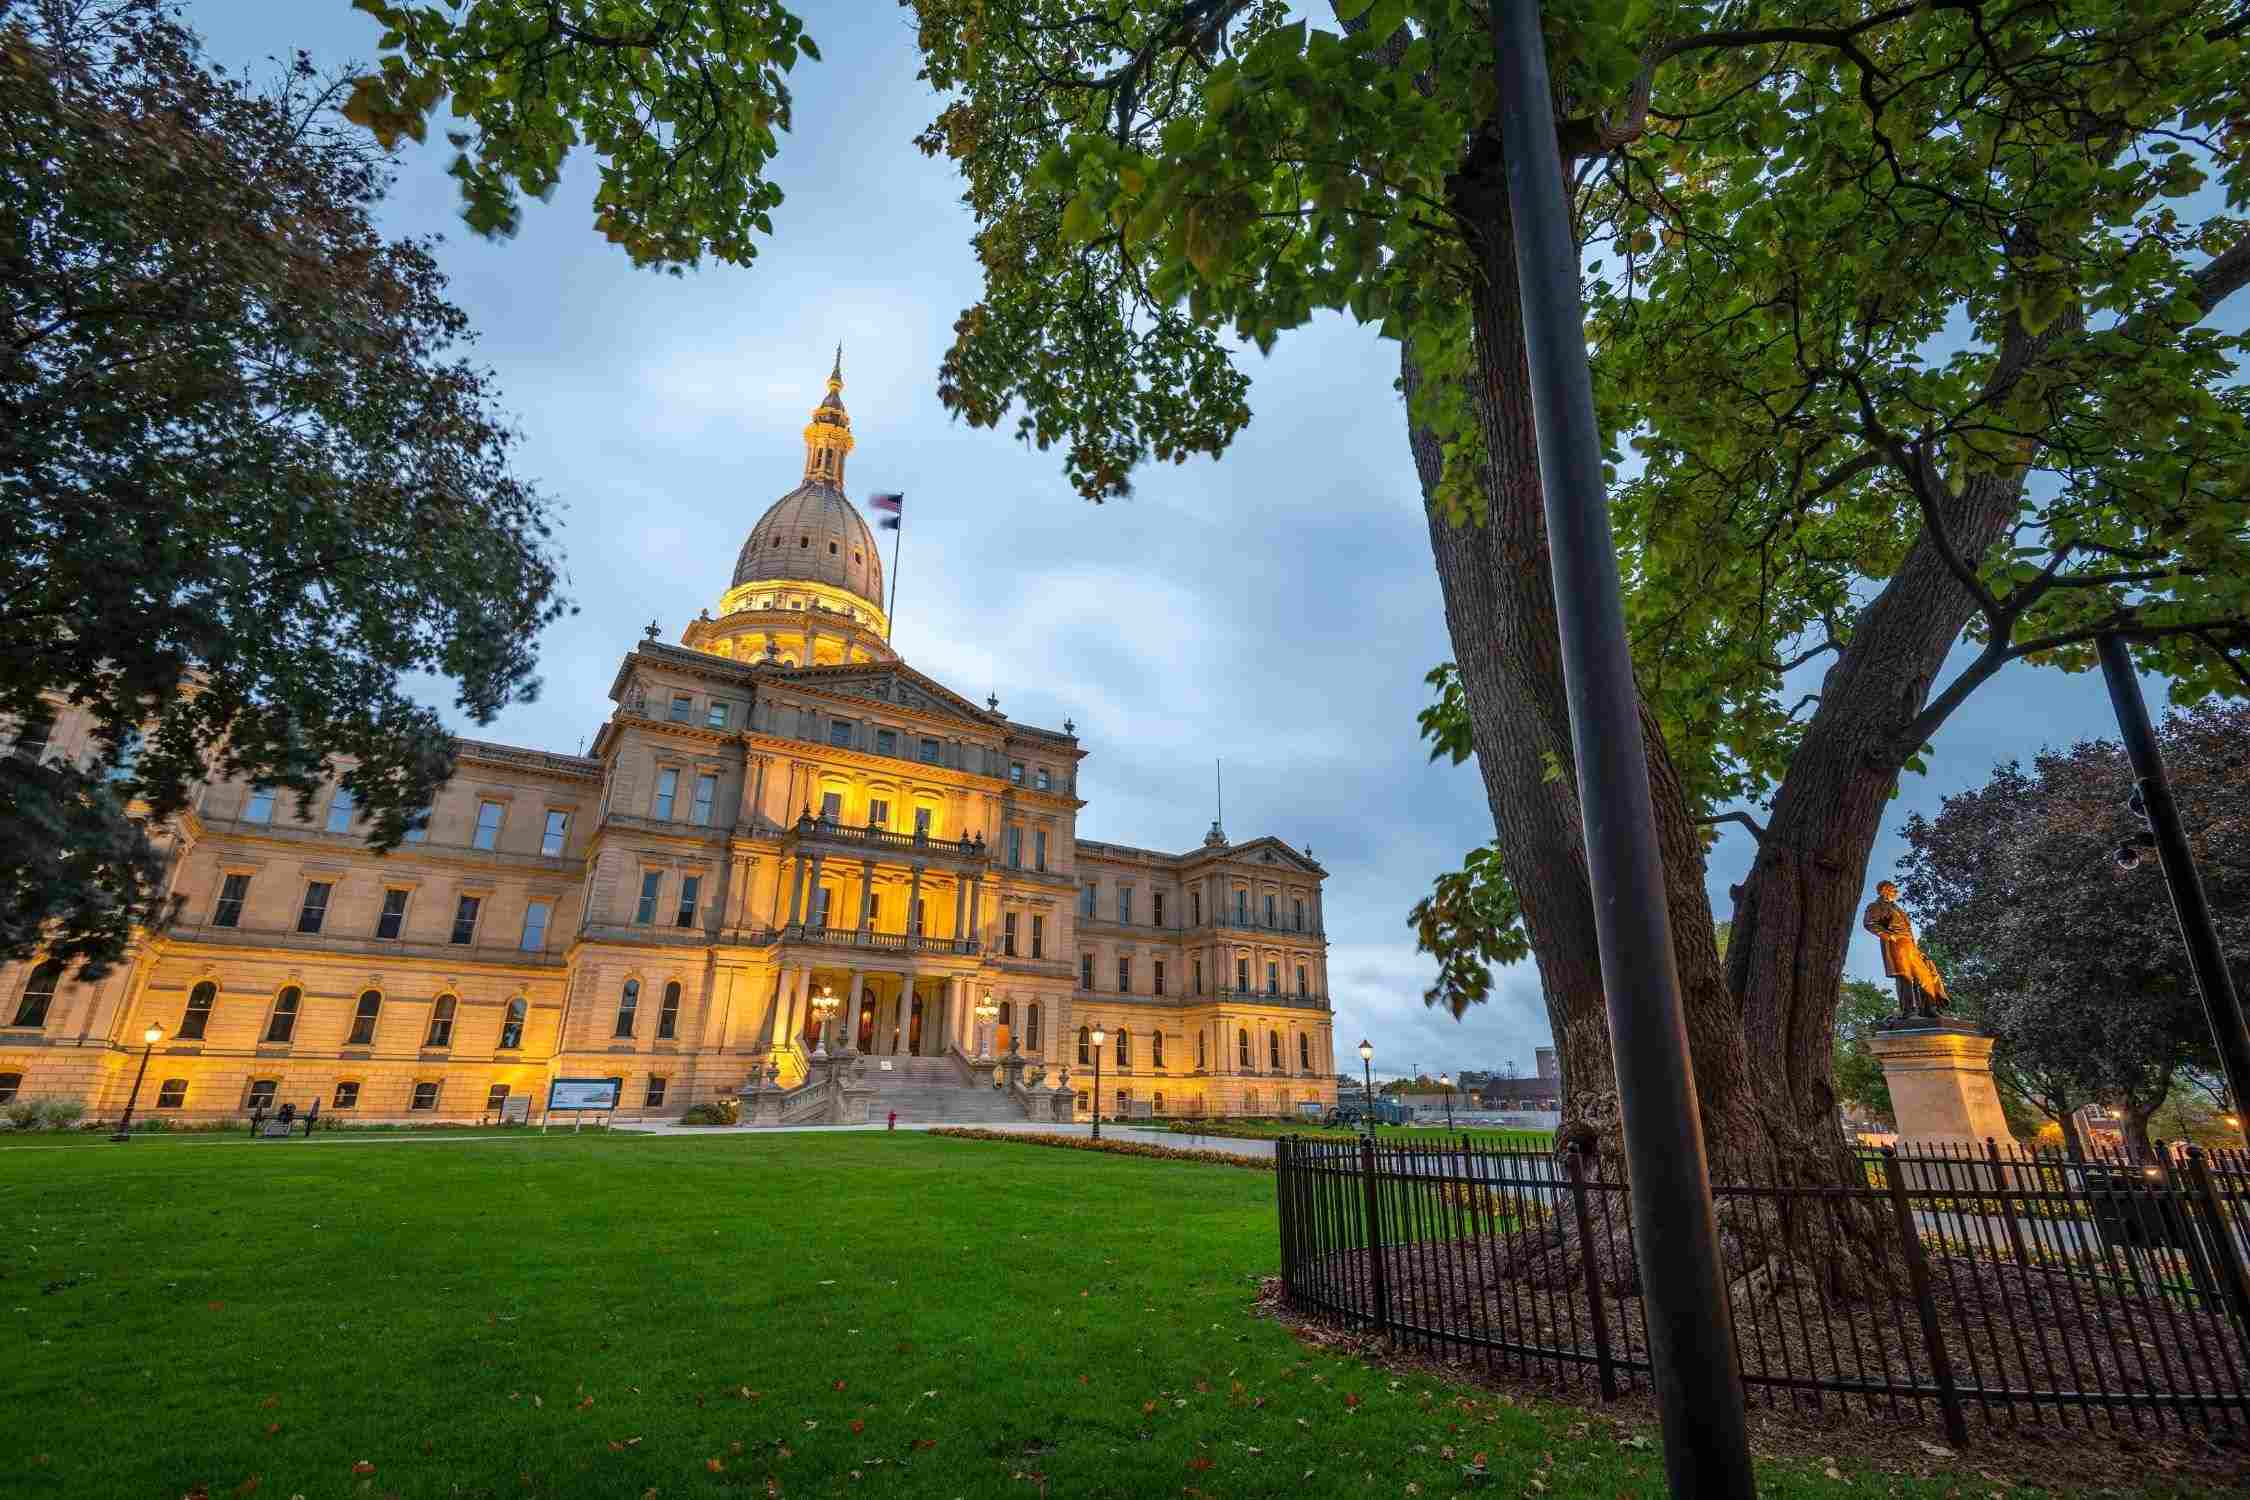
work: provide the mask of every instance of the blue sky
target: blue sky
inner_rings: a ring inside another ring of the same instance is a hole
[[[1226,831],[1309,844],[1325,867],[1338,1041],[1374,1040],[1379,1070],[1523,1066],[1548,1033],[1531,965],[1503,971],[1492,1002],[1459,1024],[1420,1001],[1435,965],[1414,953],[1404,915],[1432,879],[1492,833],[1475,768],[1430,765],[1414,733],[1426,670],[1451,656],[1394,380],[1396,350],[1341,318],[1324,318],[1250,361],[1254,422],[1225,458],[1145,471],[1131,500],[1095,508],[1073,496],[1056,457],[952,422],[935,397],[935,371],[958,313],[980,288],[956,177],[910,144],[934,110],[904,10],[868,4],[800,7],[828,61],[797,70],[795,118],[775,174],[788,196],[752,269],[711,266],[680,279],[639,272],[591,230],[592,167],[583,157],[512,243],[487,244],[460,228],[443,146],[406,153],[380,220],[390,233],[445,236],[440,257],[522,435],[518,470],[558,500],[578,614],[550,628],[541,645],[545,692],[478,734],[524,745],[575,751],[604,718],[615,663],[653,616],[668,638],[724,589],[742,536],[801,471],[801,429],[840,339],[857,446],[846,486],[855,497],[897,488],[908,495],[894,642],[910,663],[967,695],[1040,725],[1074,719],[1084,747],[1082,836],[1171,849],[1194,847],[1213,817],[1212,764],[1226,761]],[[2099,680],[2017,665],[1983,688],[1942,733],[1931,776],[1910,779],[1877,847],[1869,885],[1898,859],[1903,817],[2045,745],[2115,731]],[[372,60],[377,27],[342,0],[190,0],[184,10],[218,64],[265,73],[267,57],[306,47],[324,66]],[[1747,836],[1730,828],[1710,861],[1717,908],[1748,863]],[[1851,972],[1880,978],[1873,940],[1859,935]]]

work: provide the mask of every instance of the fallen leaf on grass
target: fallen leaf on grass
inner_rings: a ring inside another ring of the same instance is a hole
[[[213,1300],[208,1303],[209,1310],[216,1312],[225,1310],[226,1304],[223,1300]]]
[[[1213,1460],[1207,1457],[1200,1456],[1187,1460],[1187,1466],[1190,1470],[1198,1472],[1206,1471],[1213,1467]]]
[[[532,1405],[536,1408],[543,1408],[543,1398],[535,1393],[531,1398]]]
[[[1357,1409],[1362,1403],[1362,1398],[1356,1393],[1347,1393],[1345,1399],[1346,1409]]]
[[[915,1450],[925,1450],[934,1449],[938,1442],[934,1439],[917,1439],[914,1443]]]
[[[247,1478],[235,1487],[234,1494],[240,1497],[247,1497],[254,1494],[260,1486],[261,1480],[260,1476],[253,1474]]]
[[[737,1440],[730,1443],[729,1448],[730,1454],[739,1456],[744,1450],[744,1446],[741,1441]]]
[[[845,1391],[847,1383],[842,1379],[836,1379],[833,1383],[833,1390],[839,1392]]]
[[[596,1403],[591,1395],[587,1395],[577,1404],[576,1409],[582,1411],[589,1409]]]
[[[743,1399],[750,1400],[762,1399],[762,1392],[753,1390],[743,1385],[739,1390],[739,1394]]]
[[[370,1462],[363,1459],[354,1463],[351,1473],[362,1475],[375,1473],[375,1466]]]
[[[850,1424],[850,1428],[853,1433],[858,1434],[864,1432],[865,1428],[865,1422],[861,1419],[853,1419]]]
[[[709,1472],[719,1473],[724,1471],[724,1462],[719,1456],[712,1456],[706,1459],[706,1467]]]
[[[265,1430],[265,1434],[269,1438],[278,1434],[281,1430],[281,1424],[276,1422],[268,1424]]]
[[[1824,1467],[1823,1473],[1827,1478],[1840,1482],[1844,1477],[1838,1468],[1832,1463]]]
[[[272,1409],[278,1407],[280,1400],[278,1394],[270,1394],[260,1403],[262,1409]]]
[[[1918,1440],[1919,1446],[1932,1457],[1949,1459],[1956,1456],[1954,1451],[1946,1446],[1925,1440]]]
[[[817,1420],[811,1419],[806,1419],[803,1424],[806,1430],[816,1429],[819,1424]]]

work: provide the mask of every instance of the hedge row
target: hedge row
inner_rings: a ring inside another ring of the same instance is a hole
[[[1047,1133],[1005,1132],[969,1127],[936,1127],[926,1134],[965,1139],[1017,1143],[1154,1159],[1185,1161],[1272,1171],[1275,1165],[1273,1158],[1245,1156],[1227,1152],[1178,1148],[1139,1142]]]

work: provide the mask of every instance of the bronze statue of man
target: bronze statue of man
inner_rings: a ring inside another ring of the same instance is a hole
[[[1890,881],[1878,883],[1877,900],[1867,905],[1861,921],[1864,929],[1879,938],[1886,975],[1893,978],[1900,1001],[1902,1021],[1931,1018],[1946,1007],[1947,997],[1943,980],[1916,942],[1911,921],[1897,902],[1897,887]]]

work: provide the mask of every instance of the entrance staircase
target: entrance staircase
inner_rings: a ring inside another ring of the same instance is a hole
[[[868,1123],[882,1124],[893,1110],[901,1123],[938,1124],[1023,1123],[1026,1114],[1006,1090],[974,1085],[967,1079],[965,1067],[952,1057],[902,1057],[866,1058],[858,1080],[876,1091],[869,1104]],[[891,1072],[880,1069],[884,1060],[893,1064]]]

